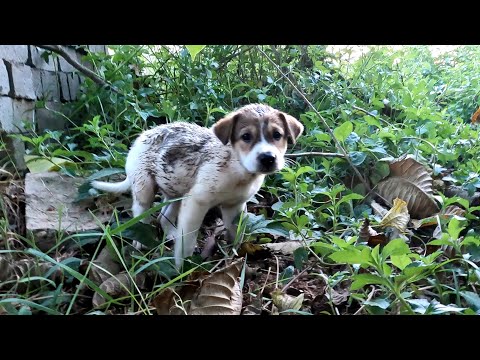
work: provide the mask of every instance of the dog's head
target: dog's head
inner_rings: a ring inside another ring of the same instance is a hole
[[[298,120],[287,114],[262,104],[251,104],[241,108],[236,111],[229,114],[217,122],[212,129],[216,136],[225,144],[230,142],[234,150],[238,153],[243,166],[251,173],[258,173],[269,174],[281,169],[284,165],[284,155],[286,151],[288,143],[295,143],[298,137],[302,134],[304,127]]]

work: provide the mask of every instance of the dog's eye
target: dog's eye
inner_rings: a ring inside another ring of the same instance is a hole
[[[246,142],[252,141],[251,140],[251,134],[247,133],[246,133],[242,135],[242,139]]]
[[[273,134],[273,138],[276,140],[280,140],[282,138],[282,134],[277,131],[276,130]]]

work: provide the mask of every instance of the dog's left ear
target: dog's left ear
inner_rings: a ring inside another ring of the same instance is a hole
[[[223,118],[213,125],[212,129],[214,133],[222,142],[225,146],[231,138],[232,132],[237,118],[239,114],[236,112],[234,112],[229,114]]]
[[[304,130],[304,126],[295,118],[294,117],[283,112],[279,112],[279,115],[284,125],[289,144],[295,144],[298,137],[302,134]]]

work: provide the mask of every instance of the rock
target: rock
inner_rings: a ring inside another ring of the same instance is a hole
[[[49,172],[45,173],[27,173],[25,181],[26,223],[27,232],[32,232],[40,250],[47,251],[57,244],[58,240],[71,234],[82,232],[93,232],[100,231],[99,223],[106,223],[111,220],[113,208],[108,211],[104,208],[98,209],[93,199],[75,202],[78,187],[85,183],[86,179],[69,177],[56,172]],[[121,196],[120,203],[130,209],[130,202],[128,198]],[[73,245],[73,241],[68,244],[63,244],[69,247]],[[118,201],[115,206],[119,206]],[[93,216],[90,211],[96,216]]]

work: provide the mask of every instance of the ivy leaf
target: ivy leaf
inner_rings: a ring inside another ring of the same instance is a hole
[[[348,122],[344,122],[340,127],[335,128],[333,132],[338,141],[343,142],[345,141],[348,136],[352,133],[353,129],[353,125],[351,122],[347,121]]]
[[[207,45],[185,45],[185,46],[189,52],[192,59],[192,61],[194,61],[197,54]]]

